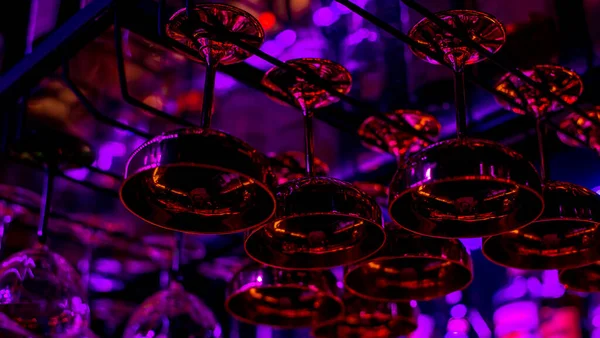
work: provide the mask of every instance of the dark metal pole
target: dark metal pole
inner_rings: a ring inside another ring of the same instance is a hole
[[[210,128],[213,112],[214,91],[215,87],[216,76],[217,70],[217,64],[210,61],[205,69],[206,73],[205,74],[204,93],[202,111],[202,119],[201,124],[202,128]]]
[[[462,138],[466,136],[467,126],[466,99],[465,90],[464,71],[461,69],[454,71],[454,93],[456,113],[456,119],[457,137]]]
[[[39,221],[37,233],[38,241],[41,244],[46,244],[47,240],[47,227],[50,215],[50,211],[52,200],[53,187],[55,174],[55,168],[48,167],[45,171],[45,177],[42,196]]]
[[[314,139],[313,118],[312,113],[308,108],[303,108],[304,120],[305,147],[305,159],[306,173],[308,177],[314,176]]]
[[[546,130],[545,125],[540,117],[536,117],[536,130],[538,147],[540,160],[540,177],[543,184],[549,177],[549,168],[547,164],[547,153],[544,145],[544,141]]]

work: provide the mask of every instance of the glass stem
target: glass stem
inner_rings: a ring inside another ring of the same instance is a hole
[[[543,183],[549,178],[549,171],[547,163],[547,154],[546,150],[544,146],[544,141],[546,130],[542,120],[540,117],[537,117],[536,122],[536,130],[538,146],[539,153],[540,159],[540,177]]]
[[[203,128],[210,128],[213,111],[213,106],[215,83],[216,79],[217,67],[217,62],[209,62],[207,63],[205,76],[204,91],[201,126]]]
[[[52,197],[54,181],[55,171],[53,168],[48,167],[45,171],[45,176],[41,204],[39,221],[37,233],[38,243],[44,245],[47,241],[47,228],[50,215],[50,209],[52,201]]]
[[[314,135],[312,113],[307,107],[303,107],[304,121],[305,147],[306,176],[310,177],[314,177],[314,173],[313,169],[314,167]]]
[[[462,68],[456,67],[454,71],[454,93],[456,112],[456,118],[457,138],[464,138],[466,135],[467,126],[466,105],[465,87],[464,72]]]
[[[173,281],[181,282],[182,280],[181,267],[183,263],[183,249],[184,237],[183,239],[184,234],[180,232],[175,232],[174,237],[175,235],[175,245],[173,249],[171,269],[171,277]]]

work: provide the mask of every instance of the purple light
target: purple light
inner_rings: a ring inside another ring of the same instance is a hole
[[[482,239],[480,238],[464,238],[459,240],[463,243],[462,244],[470,251],[473,251],[478,250],[481,248],[482,244]]]
[[[538,278],[534,277],[530,277],[527,281],[527,285],[529,292],[533,297],[537,297],[541,296],[542,286],[542,284]]]
[[[447,303],[450,304],[455,304],[461,301],[462,297],[462,291],[459,290],[451,293],[447,295],[446,296],[445,298]]]
[[[126,150],[124,144],[117,142],[108,142],[101,146],[98,152],[98,159],[96,163],[99,169],[104,170],[109,170],[112,164],[113,157],[119,157],[124,155]]]
[[[283,51],[284,47],[278,42],[274,40],[270,40],[265,42],[262,47],[261,50],[266,53],[278,58]],[[246,62],[251,65],[257,68],[265,70],[271,68],[272,66],[270,63],[256,56],[251,56]]]
[[[435,321],[429,316],[423,314],[419,314],[417,322],[417,330],[410,334],[409,338],[431,338],[435,327]]]
[[[595,315],[592,320],[592,325],[597,328],[600,327],[600,315]]]
[[[559,281],[558,270],[545,270],[542,275],[542,297],[553,298],[559,298],[563,296],[565,292],[565,288]]]
[[[515,278],[511,284],[504,290],[505,295],[507,299],[516,299],[522,297],[526,294],[527,290],[527,284],[526,279],[520,276]]]
[[[109,292],[123,289],[124,287],[123,283],[116,281],[94,274],[92,274],[89,281],[91,289],[97,292]]]
[[[410,301],[410,305],[412,308],[416,308],[418,304],[417,304],[416,300],[412,300]]]
[[[467,312],[467,307],[463,304],[457,304],[451,308],[450,313],[452,318],[463,318],[466,316]]]
[[[275,40],[284,47],[288,47],[294,44],[297,38],[297,35],[295,31],[290,29],[288,29],[281,32],[276,36]]]
[[[231,77],[225,74],[221,73],[217,73],[217,76],[215,84],[215,88],[219,90],[227,90],[233,88],[237,83],[238,82]]]
[[[262,276],[258,276],[257,278],[257,282],[262,283],[262,279],[263,281]]]
[[[72,169],[65,172],[65,175],[77,180],[83,180],[87,177],[89,173],[89,169],[85,168],[80,168],[76,169]]]
[[[531,301],[524,301],[520,302],[510,303],[499,308],[494,312],[493,319],[496,336],[502,337],[512,332],[529,332],[536,329],[538,326],[539,322],[537,305]]]
[[[351,13],[351,10],[346,7],[342,5],[337,2],[333,2],[331,5],[332,9],[337,12],[343,15],[343,14],[347,14]]]
[[[330,7],[322,7],[314,12],[313,16],[313,20],[315,25],[323,27],[332,25],[334,23],[339,19],[339,14]]]
[[[491,338],[492,334],[490,329],[485,321],[482,317],[480,313],[474,308],[469,314],[469,320],[473,329],[479,338]]]
[[[367,39],[371,42],[375,42],[377,40],[378,36],[379,35],[375,32],[371,31],[372,32],[369,32]]]

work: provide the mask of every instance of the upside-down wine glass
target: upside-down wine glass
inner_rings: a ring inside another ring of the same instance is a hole
[[[582,267],[559,270],[559,281],[567,288],[574,291],[585,292],[600,292],[600,262],[596,262]],[[577,136],[591,148],[600,153],[600,129],[598,128],[588,120],[572,112],[560,123],[560,130],[566,130]],[[592,119],[600,120],[600,107],[596,106],[586,111],[589,118]],[[578,146],[580,145],[559,131],[557,133],[559,138],[564,143],[571,146]]]
[[[347,291],[360,297],[376,301],[408,302],[412,300],[427,300],[441,297],[447,294],[467,287],[473,279],[473,269],[470,256],[463,244],[458,239],[431,238],[411,233],[392,223],[388,223],[385,228],[386,234],[386,242],[383,248],[373,256],[346,269],[344,280]],[[395,156],[400,165],[406,156],[418,151],[427,146],[426,142],[375,117],[371,117],[365,120],[359,129],[359,135],[366,147],[379,152],[387,152]],[[417,111],[400,111],[389,114],[391,119],[400,120],[434,140],[439,134],[441,127],[439,123],[433,116]]]
[[[196,52],[192,59],[206,64],[206,72],[201,127],[176,130],[164,133],[148,141],[133,152],[126,165],[125,180],[120,191],[121,200],[127,209],[144,220],[157,226],[181,232],[203,234],[222,234],[240,232],[257,227],[267,221],[275,213],[275,198],[271,190],[274,184],[267,158],[242,140],[210,127],[211,123],[216,70],[219,65],[228,65],[240,62],[249,57],[250,53],[225,40],[203,25],[228,33],[257,48],[264,40],[264,32],[258,21],[248,13],[232,6],[223,4],[200,4],[179,10],[170,19],[166,28],[166,35],[171,38],[176,49],[182,45]]]
[[[293,99],[302,110],[304,115],[306,173],[304,177],[292,180],[278,187],[276,191],[277,211],[274,219],[262,227],[248,234],[245,243],[245,249],[249,256],[256,261],[266,265],[284,269],[326,269],[355,262],[371,255],[381,248],[386,237],[383,229],[381,209],[372,198],[349,183],[332,178],[315,176],[314,163],[313,116],[316,109],[330,105],[340,99],[318,86],[307,81],[295,73],[317,75],[337,92],[344,94],[349,92],[351,85],[351,77],[347,70],[340,65],[329,60],[307,58],[290,60],[285,63],[297,72],[290,71],[287,67],[274,67],[266,73],[263,79],[264,84],[274,90]]]
[[[176,240],[172,253],[172,264],[168,283],[164,289],[159,291],[145,300],[132,314],[125,329],[124,338],[154,337],[167,338],[185,337],[190,338],[218,338],[222,336],[222,330],[213,313],[198,297],[185,291],[182,283],[183,279],[180,271],[183,260],[184,246],[182,233],[175,233]]]
[[[407,302],[402,303],[386,302],[381,302],[368,300],[346,293],[343,297],[344,306],[345,310],[344,315],[333,319],[323,318],[318,318],[313,328],[312,334],[318,338],[359,338],[363,337],[378,338],[383,338],[404,336],[408,336],[417,329],[417,325],[418,309],[414,308]]]
[[[312,326],[319,317],[329,320],[339,317],[343,312],[343,305],[339,295],[338,281],[333,273],[329,271],[290,271],[269,267],[253,262],[236,273],[228,285],[225,306],[226,310],[235,318],[243,322],[255,325],[265,325],[278,328],[300,328]]]
[[[278,185],[281,185],[291,180],[304,177],[306,173],[306,159],[304,153],[296,151],[287,151],[271,157],[271,167],[276,179]],[[312,170],[315,176],[327,176],[329,172],[329,166],[315,156]]]
[[[586,110],[587,118],[583,117],[575,113],[570,113],[560,124],[560,130],[556,132],[561,141],[566,144],[573,147],[580,147],[582,142],[585,144],[600,154],[600,128],[599,128],[589,120],[600,121],[600,106],[595,106]],[[562,130],[566,131],[576,136],[581,142],[577,142],[560,131]]]
[[[562,269],[588,265],[600,259],[600,197],[594,192],[581,186],[567,182],[551,181],[549,175],[549,167],[544,146],[545,125],[543,121],[545,115],[563,109],[559,103],[547,97],[537,90],[509,72],[496,85],[496,90],[504,95],[497,100],[506,108],[521,114],[532,114],[536,119],[536,127],[540,157],[540,170],[543,183],[544,210],[540,218],[523,228],[484,239],[482,247],[483,254],[491,261],[503,266],[521,269]],[[568,103],[576,102],[583,90],[583,85],[579,76],[574,72],[561,66],[549,65],[539,65],[522,72]],[[527,111],[510,106],[511,101],[525,107]]]
[[[87,329],[89,318],[89,308],[87,304],[86,292],[76,271],[65,258],[49,250],[47,244],[47,231],[55,176],[62,170],[90,165],[94,159],[94,153],[88,144],[79,138],[53,130],[38,129],[33,131],[12,148],[14,155],[22,159],[43,166],[45,170],[45,175],[37,235],[38,240],[35,246],[10,256],[0,264],[0,312],[34,335],[57,337],[80,337]]]
[[[457,131],[457,138],[437,143],[410,157],[400,164],[390,186],[389,214],[392,219],[406,229],[427,236],[453,238],[480,237],[502,233],[523,227],[537,218],[543,210],[540,179],[534,167],[519,154],[499,144],[486,140],[467,138],[466,133],[466,106],[464,82],[464,67],[482,61],[485,57],[476,50],[467,46],[428,19],[423,19],[412,28],[408,35],[431,53],[426,54],[420,49],[411,48],[414,54],[430,63],[437,64],[428,54],[441,54],[454,71],[454,78]],[[505,32],[501,23],[489,14],[468,10],[453,10],[435,14],[453,28],[464,30],[465,34],[492,53],[497,52],[505,42]]]

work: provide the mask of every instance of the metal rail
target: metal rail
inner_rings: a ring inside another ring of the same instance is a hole
[[[85,108],[100,122],[132,133],[140,137],[149,138],[153,135],[120,122],[101,113],[74,83],[69,76],[68,58],[86,43],[108,28],[111,22],[115,25],[115,46],[121,93],[124,101],[153,115],[183,126],[197,126],[192,123],[145,104],[131,96],[128,89],[122,48],[121,23],[119,19],[119,7],[132,4],[115,0],[97,0],[76,14],[46,40],[30,55],[25,58],[5,75],[0,82],[0,99],[7,100],[16,97],[36,82],[50,69],[54,69],[63,61],[62,79],[77,97]],[[396,127],[427,142],[434,142],[423,133],[414,129],[408,124],[392,120],[373,106],[354,98],[335,91],[330,84],[315,74],[298,69],[242,41],[240,36],[227,30],[221,24],[211,25],[200,22],[195,22],[205,29],[221,36],[230,42],[250,52],[275,66],[282,67],[297,76],[326,90],[342,101],[369,113],[365,117],[374,115]],[[433,21],[438,25],[480,52],[501,68],[513,74],[540,91],[543,94],[560,103],[566,108],[589,120],[587,114],[578,106],[566,103],[562,99],[516,69],[500,64],[489,51],[443,22],[435,14],[413,1],[403,0],[406,5],[416,10]],[[415,49],[419,50],[446,67],[450,67],[439,52],[429,50],[392,26],[348,0],[335,0],[356,14]],[[159,0],[157,5],[156,32],[163,45],[175,45],[177,49],[192,57],[196,51],[165,37],[164,31],[165,19],[165,0]],[[256,83],[250,83],[253,87],[291,104],[295,104],[291,98],[272,91],[261,84],[259,79],[262,72],[248,65],[226,66],[223,71],[235,77],[235,71],[243,68],[256,73]],[[497,97],[501,97],[515,107],[526,110],[527,108],[468,74],[467,79]],[[584,144],[578,137],[561,129],[549,119],[544,119],[545,123],[581,144]],[[118,175],[91,167],[91,171],[118,179]],[[341,123],[329,123],[343,130],[356,132],[342,121]],[[91,189],[107,189],[100,187],[95,187],[89,183],[64,177]],[[595,124],[600,125],[598,121],[590,119]],[[115,6],[114,2],[118,2],[119,6]]]

